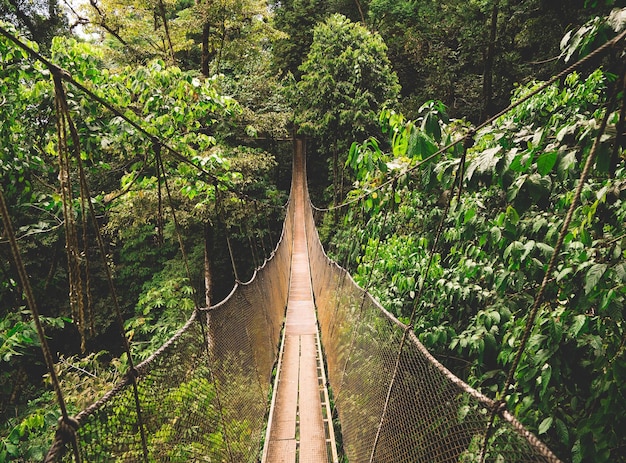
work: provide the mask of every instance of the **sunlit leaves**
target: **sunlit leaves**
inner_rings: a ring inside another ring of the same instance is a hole
[[[566,33],[561,41],[560,46],[565,62],[569,61],[573,57],[584,56],[611,38],[614,34],[622,31],[626,24],[626,9],[614,9],[607,18],[603,18],[595,17],[576,30],[571,30]]]
[[[553,152],[542,153],[537,159],[537,170],[539,174],[543,175],[547,175],[551,172],[555,165],[557,161],[558,156],[558,152],[552,151]]]

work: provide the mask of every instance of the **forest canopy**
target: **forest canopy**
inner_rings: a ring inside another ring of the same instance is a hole
[[[618,1],[470,0],[286,0],[265,2],[258,0],[91,0],[83,2],[0,0],[0,184],[50,343],[71,414],[77,412],[111,388],[135,360],[146,359],[174,333],[197,307],[209,306],[226,296],[236,281],[245,281],[270,253],[279,236],[290,179],[292,135],[308,135],[310,192],[318,206],[340,206],[319,223],[321,237],[333,256],[396,317],[411,324],[423,345],[460,377],[490,397],[501,396],[518,418],[565,461],[626,462],[625,418],[626,170],[624,163],[624,42],[547,85],[546,81],[625,30],[625,6]],[[8,225],[2,221],[0,241],[0,461],[40,461],[47,451],[59,413],[8,240]],[[533,327],[510,390],[502,391],[529,318]],[[529,313],[556,247],[559,260],[542,289],[546,295],[532,319]],[[587,159],[592,159],[577,204],[574,195]],[[559,236],[573,203],[571,224],[559,245]],[[511,103],[520,105],[490,120]],[[118,295],[110,293],[109,275]]]

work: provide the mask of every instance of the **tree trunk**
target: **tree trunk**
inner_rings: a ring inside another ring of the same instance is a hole
[[[333,149],[333,204],[335,208],[334,218],[336,224],[338,220],[338,209],[337,209],[339,198],[339,159],[338,150],[335,146]]]
[[[226,33],[225,30],[225,19],[222,20],[221,30],[221,34],[220,47],[218,52],[217,61],[215,68],[217,70],[214,72],[219,73],[220,68],[222,56],[222,52],[224,48],[225,42]]]
[[[363,26],[366,26],[366,22],[365,17],[361,4],[359,0],[355,0],[356,5],[358,9]]]
[[[211,306],[212,300],[212,291],[213,287],[212,282],[213,279],[212,274],[213,273],[210,256],[213,245],[214,234],[212,224],[207,221],[204,225],[204,272],[205,294],[205,304],[207,308]]]
[[[162,0],[159,0],[159,12],[163,22],[166,37],[172,62],[175,63],[175,56],[170,34],[169,30],[169,26],[166,13],[165,6]]]
[[[201,72],[204,77],[209,77],[209,43],[210,25],[208,22],[203,25],[201,43]]]
[[[60,23],[59,9],[57,0],[49,0],[48,5],[48,9],[49,21],[50,27],[55,35],[56,35],[57,30],[56,30]]]
[[[499,7],[498,6],[498,1],[496,0],[493,5],[491,19],[489,40],[485,56],[483,79],[483,87],[482,91],[483,97],[483,105],[481,117],[481,121],[488,118],[492,110],[493,90],[493,65],[497,33],[497,24]]]

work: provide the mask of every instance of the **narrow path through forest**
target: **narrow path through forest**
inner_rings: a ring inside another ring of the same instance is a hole
[[[265,463],[289,462],[317,463],[337,460],[324,371],[313,299],[304,218],[304,165],[303,140],[297,140],[294,161],[294,177],[292,199],[295,203],[294,238],[289,292],[283,341],[263,457]]]

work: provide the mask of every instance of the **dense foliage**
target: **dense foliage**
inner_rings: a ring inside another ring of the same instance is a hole
[[[425,103],[416,122],[391,111],[382,112],[380,122],[388,137],[385,143],[374,139],[352,146],[348,162],[358,178],[350,197],[360,198],[357,209],[349,211],[344,227],[332,238],[338,257],[350,264],[360,285],[370,288],[379,300],[398,317],[408,321],[414,311],[413,326],[424,344],[462,377],[492,397],[500,393],[526,325],[528,314],[543,278],[579,178],[605,112],[606,100],[616,85],[614,76],[599,69],[586,76],[573,72],[561,83],[555,83],[475,134],[463,171],[459,171],[463,143],[433,159],[429,157],[453,140],[464,137],[470,129],[464,121],[448,121],[441,103]],[[519,368],[515,372],[513,389],[504,392],[509,408],[567,461],[624,461],[624,375],[626,276],[626,171],[620,132],[620,109],[614,109],[608,117],[608,129],[602,137],[598,155],[567,234]],[[522,98],[540,85],[539,81],[518,88],[512,101]],[[444,228],[430,266],[431,249],[441,220]],[[459,197],[454,184],[462,174],[463,190]],[[359,236],[356,247],[348,237]]]
[[[529,313],[609,98],[622,77],[622,48],[589,63],[476,133],[462,173],[463,193],[455,196],[462,148],[458,146],[431,160],[436,150],[467,135],[475,124],[537,88],[547,78],[602,43],[624,24],[624,10],[616,10],[607,22],[602,18],[623,1],[469,0],[291,0],[264,2],[259,0],[91,0],[75,10],[65,11],[72,2],[0,0],[0,24],[110,105],[106,107],[70,83],[64,84],[70,116],[79,136],[66,143],[81,159],[61,157],[54,80],[48,68],[5,37],[0,38],[0,181],[51,343],[71,414],[101,396],[129,368],[106,279],[108,267],[118,287],[125,333],[131,339],[133,359],[145,359],[175,331],[195,307],[217,301],[229,291],[236,275],[245,281],[276,241],[289,178],[290,143],[283,143],[295,125],[309,135],[311,184],[323,190],[333,178],[335,202],[352,187],[347,199],[356,200],[342,225],[329,215],[322,231],[338,258],[397,316],[408,321],[415,308],[414,326],[421,340],[455,372],[492,397],[501,392]],[[618,94],[592,171],[549,284],[512,389],[504,394],[510,409],[564,459],[575,461],[625,461],[624,356],[626,177],[623,149],[623,93]],[[2,227],[0,261],[0,460],[41,460],[59,414],[45,374],[39,344]],[[99,254],[94,225],[87,216],[90,203],[104,236],[106,257]],[[427,275],[430,250],[442,217],[445,227]],[[65,224],[76,228],[75,244],[67,244]],[[81,163],[91,192],[80,187]],[[191,271],[188,275],[180,246],[179,232]],[[180,395],[191,394],[195,384],[183,384]],[[68,178],[71,189],[64,192],[58,178]],[[166,427],[153,439],[168,440]]]
[[[332,160],[334,200],[336,204],[341,189],[339,182],[340,177],[339,164],[344,162],[344,155],[353,139],[360,140],[376,133],[376,114],[379,108],[394,104],[399,90],[397,79],[386,56],[386,47],[380,36],[371,33],[359,24],[353,23],[342,15],[335,14],[314,29],[314,39],[306,60],[300,67],[302,78],[296,84],[294,121],[299,132],[313,136],[318,142],[318,150],[325,154],[324,158]]]
[[[235,249],[233,256],[239,278],[246,279],[269,251],[280,225],[281,207],[287,196],[275,187],[275,157],[256,147],[239,145],[234,132],[243,109],[234,99],[223,94],[221,78],[204,79],[196,72],[184,71],[157,58],[143,66],[105,68],[103,53],[98,47],[57,36],[50,45],[51,60],[112,107],[105,107],[80,89],[66,84],[68,108],[79,138],[68,142],[69,149],[78,149],[91,194],[88,198],[81,184],[78,160],[69,161],[70,212],[77,226],[79,250],[66,243],[64,203],[68,200],[56,182],[62,168],[55,107],[55,90],[51,72],[6,38],[0,39],[1,83],[3,97],[0,165],[3,191],[10,205],[26,265],[34,286],[55,350],[69,356],[86,349],[98,352],[105,347],[111,354],[97,354],[87,365],[108,372],[108,363],[122,353],[122,344],[106,279],[105,265],[112,269],[120,294],[126,334],[132,341],[135,360],[146,358],[184,322],[196,305],[212,303],[230,291],[234,276],[224,237],[231,239]],[[57,420],[51,395],[41,395],[43,370],[37,340],[22,298],[22,287],[15,274],[7,245],[0,248],[3,277],[0,292],[1,343],[0,382],[4,428],[0,453],[3,459],[19,456],[39,460],[52,434],[46,430]],[[86,201],[93,205],[107,246],[107,256],[101,256],[96,245],[96,232],[87,215]],[[80,256],[77,272],[70,274],[64,267],[66,250]],[[108,381],[99,379],[82,396],[96,397]],[[187,274],[177,234],[182,235],[191,274]],[[70,387],[67,398],[71,406],[85,405]],[[83,363],[79,358],[60,364],[71,371]],[[113,363],[113,370],[123,371],[125,362]],[[74,306],[71,294],[77,294],[81,304]],[[36,42],[27,43],[37,51]],[[14,35],[17,31],[3,23]]]

